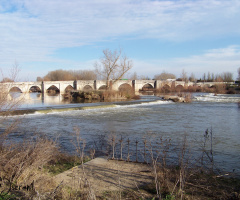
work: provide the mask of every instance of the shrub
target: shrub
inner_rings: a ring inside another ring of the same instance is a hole
[[[55,156],[58,151],[56,144],[52,141],[45,138],[38,137],[35,141],[29,140],[31,141],[25,141],[21,143],[7,144],[2,144],[0,147],[1,151],[0,152],[0,159],[1,161],[0,166],[2,185],[1,189],[0,187],[1,193],[9,193],[13,188],[13,186],[16,187],[27,185],[30,185],[34,179],[33,179],[35,171],[40,168],[47,163]]]

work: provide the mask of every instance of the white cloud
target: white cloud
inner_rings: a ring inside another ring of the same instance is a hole
[[[193,1],[189,0],[180,0],[176,1],[166,0],[159,1],[143,0],[138,1],[130,0],[91,0],[87,1],[73,0],[1,0],[0,5],[0,47],[1,67],[11,63],[16,59],[19,63],[37,61],[56,61],[52,56],[53,52],[60,48],[72,47],[84,45],[101,41],[115,39],[123,36],[131,38],[152,38],[175,41],[183,41],[207,37],[229,36],[240,33],[240,1],[236,0],[197,0]]]
[[[202,71],[206,72],[210,71],[211,72],[218,73],[227,72],[225,71],[231,72],[235,75],[237,73],[237,69],[240,65],[240,46],[230,46],[226,48],[225,48],[209,50],[205,54],[196,56],[193,56],[189,58],[180,58],[175,60],[176,63],[180,63],[182,67],[186,66],[186,71],[191,71],[189,70],[193,69],[198,73],[202,72]]]
[[[146,61],[136,60],[134,62],[135,66],[133,70],[137,72],[141,75],[147,74],[152,77],[156,74],[163,72],[161,71],[166,71],[174,74],[179,77],[183,69],[189,74],[194,73],[198,78],[202,78],[203,73],[207,73],[210,72],[215,74],[220,74],[224,72],[229,72],[233,73],[235,80],[237,76],[237,70],[240,66],[240,46],[230,46],[225,48],[208,50],[207,52],[201,55],[197,55],[189,57],[176,58],[169,60],[150,60]]]

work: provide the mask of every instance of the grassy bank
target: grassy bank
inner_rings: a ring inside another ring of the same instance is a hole
[[[240,199],[240,180],[233,175],[227,174],[222,174],[215,170],[214,160],[211,156],[211,149],[207,149],[209,141],[205,141],[205,149],[202,150],[202,156],[198,158],[198,165],[196,165],[196,159],[192,160],[189,156],[189,151],[186,140],[182,141],[181,147],[179,150],[177,164],[168,164],[169,155],[171,148],[171,141],[168,139],[160,138],[156,144],[146,140],[143,141],[146,148],[139,150],[139,155],[148,161],[139,162],[134,159],[132,160],[125,157],[121,158],[115,146],[121,144],[120,139],[114,137],[108,139],[106,151],[102,151],[102,155],[106,155],[111,160],[107,162],[106,168],[96,164],[96,168],[100,167],[100,172],[111,173],[105,177],[106,185],[110,182],[118,188],[113,190],[107,187],[104,191],[99,189],[94,183],[99,179],[100,174],[96,173],[93,166],[82,164],[94,158],[96,151],[95,149],[90,149],[86,151],[86,143],[80,136],[77,129],[77,133],[72,145],[76,148],[74,155],[67,155],[66,153],[60,152],[57,143],[48,139],[37,136],[33,140],[29,140],[22,143],[11,143],[13,144],[2,143],[0,154],[1,161],[0,168],[1,173],[0,184],[0,199],[166,199]],[[128,173],[128,179],[134,182],[138,182],[136,177],[144,174],[152,180],[151,182],[143,182],[140,184],[134,184],[124,187],[124,181]],[[55,178],[64,172],[65,172],[75,186],[64,185],[64,178],[62,182],[56,182]],[[131,171],[137,167],[142,167],[144,168],[135,174]],[[122,167],[123,163],[129,163],[128,171]],[[76,173],[71,173],[78,169],[82,169]],[[112,172],[113,166],[118,170]]]

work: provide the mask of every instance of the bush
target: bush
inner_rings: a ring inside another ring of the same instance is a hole
[[[0,166],[2,185],[0,189],[0,193],[9,193],[13,188],[18,187],[22,187],[31,184],[34,180],[34,174],[39,168],[43,168],[43,166],[47,163],[58,153],[58,149],[56,145],[53,141],[43,138],[38,137],[35,142],[31,140],[29,141],[25,141],[21,143],[7,144],[3,143],[0,147],[1,151],[0,152],[0,159],[1,161]]]

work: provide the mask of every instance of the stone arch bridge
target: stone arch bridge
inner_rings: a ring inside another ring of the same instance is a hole
[[[68,90],[78,90],[83,91],[98,90],[102,90],[106,89],[106,81],[102,80],[78,80],[76,81],[54,81],[32,82],[18,82],[0,83],[0,89],[9,92],[15,89],[23,93],[33,92],[37,90],[38,92],[47,93],[50,89],[55,90],[61,93],[65,93]],[[111,80],[110,85],[113,90],[118,91],[125,87],[130,88],[137,92],[143,90],[147,90],[147,91],[155,89],[160,89],[164,87],[181,87],[185,88],[194,84],[192,82],[188,83],[181,81],[169,80],[165,81],[155,80],[129,80],[118,80],[113,85]]]

